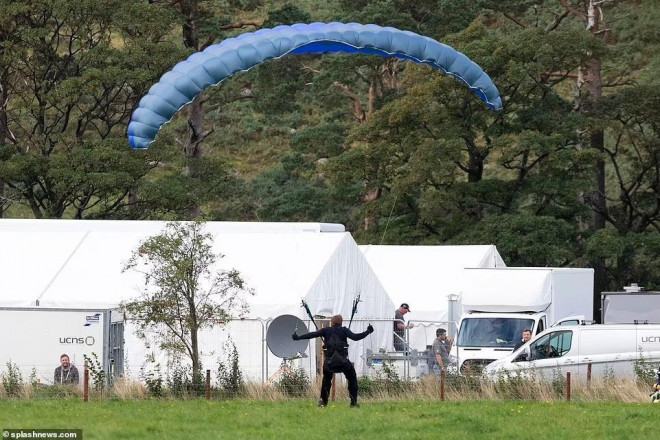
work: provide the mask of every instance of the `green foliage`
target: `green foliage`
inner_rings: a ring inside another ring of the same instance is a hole
[[[38,377],[38,373],[36,367],[33,367],[30,374],[29,379],[29,383],[33,388],[39,386],[40,382],[39,378]]]
[[[91,356],[83,355],[83,357],[86,362],[88,370],[92,380],[94,389],[98,391],[103,390],[106,386],[106,374],[101,363],[98,358],[97,354],[92,351]]]
[[[638,357],[633,367],[636,379],[638,383],[649,388],[658,381],[659,377],[658,378],[657,372],[659,368],[657,364],[649,361],[644,358],[643,350],[640,350]]]
[[[538,389],[538,384],[546,381],[550,383],[552,392],[557,399],[565,398],[566,390],[566,377],[558,371],[553,371],[551,378],[544,377],[543,374],[538,375],[533,372],[526,373],[506,371],[500,374],[498,379],[494,385],[496,393],[506,399],[511,399],[520,400],[530,397],[529,389]]]
[[[446,383],[447,391],[451,390],[461,394],[465,394],[481,390],[483,378],[478,374],[462,374],[448,372],[446,375]]]
[[[242,373],[240,369],[239,360],[239,355],[235,345],[230,339],[223,346],[226,357],[218,360],[218,368],[217,372],[219,385],[221,389],[230,395],[235,396],[239,394],[243,391],[245,385]]]
[[[652,404],[607,403],[488,402],[478,401],[455,404],[433,401],[400,401],[364,403],[357,413],[344,402],[324,409],[324,417],[330,419],[349,435],[356,433],[365,433],[378,429],[386,436],[397,438],[437,438],[438,418],[442,418],[442,435],[451,438],[543,438],[591,438],[596,432],[599,439],[641,438],[652,433],[656,423],[657,408]],[[156,436],[174,439],[219,437],[217,433],[239,439],[259,437],[294,438],[319,438],[319,426],[315,423],[300,423],[319,418],[319,410],[312,401],[296,400],[282,402],[233,400],[210,404],[203,400],[172,401],[162,400],[115,402],[87,402],[68,400],[58,405],[40,401],[0,402],[0,422],[5,426],[12,426],[11,421],[19,420],[26,426],[60,426],[78,426],[85,432],[107,432],[109,437],[125,436],[137,440],[150,439]],[[109,424],[107,419],[123,421]],[[236,425],[227,433],[227,426],[232,424]]]
[[[175,396],[181,397],[196,396],[203,396],[205,391],[205,386],[203,378],[201,374],[195,374],[195,372],[191,365],[183,364],[180,362],[176,361],[171,364],[166,380],[167,386],[170,393]]]
[[[297,23],[306,23],[311,22],[312,19],[309,13],[304,11],[294,4],[285,3],[282,7],[276,10],[272,10],[268,12],[268,18],[263,22],[263,27],[268,28],[272,28],[279,25],[289,25]]]
[[[244,296],[253,294],[236,270],[213,270],[214,263],[224,255],[213,253],[213,237],[204,231],[204,224],[200,222],[188,223],[168,223],[162,233],[148,238],[133,251],[123,270],[139,269],[145,275],[145,286],[140,298],[122,304],[123,310],[138,323],[138,336],[146,340],[153,338],[160,344],[161,349],[170,350],[177,355],[188,357],[192,363],[192,379],[195,385],[202,382],[198,340],[198,331],[223,322],[235,313],[241,316],[249,310]]]
[[[393,397],[403,395],[409,387],[410,383],[402,379],[398,374],[391,363],[384,361],[381,369],[377,369],[373,377],[366,376],[362,376],[358,378],[360,394],[366,397],[372,397],[381,394],[386,394]]]
[[[616,378],[615,371],[614,373],[614,368],[606,364],[604,369],[603,378],[605,383],[609,383],[613,384],[615,382]]]
[[[323,418],[338,423],[346,433],[345,437],[381,430],[385,437],[405,439],[432,439],[438,437],[438,425],[442,423],[442,436],[453,438],[593,438],[595,432],[599,439],[643,438],[654,432],[658,405],[608,402],[567,403],[561,402],[498,402],[476,401],[454,403],[398,399],[397,401],[363,402],[359,410],[351,409],[346,402],[337,402],[324,409]],[[136,440],[151,439],[155,436],[181,440],[187,438],[214,438],[220,435],[238,439],[271,437],[278,438],[319,438],[319,425],[312,422],[320,417],[320,411],[311,399],[294,399],[280,402],[235,400],[210,403],[200,399],[177,401],[164,400],[83,402],[79,399],[57,403],[34,400],[0,402],[0,424],[10,426],[17,420],[29,426],[75,426],[86,432],[105,432],[111,438],[123,436]],[[108,420],[121,420],[123,423],[108,423]],[[235,425],[228,433],[228,425]]]
[[[524,389],[529,386],[529,379],[520,374],[509,372],[511,371],[506,371],[499,376],[494,386],[497,393],[511,399],[520,399],[524,394]]]
[[[552,376],[551,385],[552,383],[552,388],[556,396],[564,396],[566,393],[567,379],[566,375],[562,373],[558,368],[557,370],[553,371]]]
[[[140,377],[144,383],[150,396],[158,398],[163,397],[164,393],[163,382],[164,382],[160,368],[160,364],[155,364],[152,368],[146,369],[146,366],[142,366],[140,372]]]
[[[360,242],[396,244],[495,244],[509,265],[602,266],[602,289],[617,290],[634,280],[649,289],[660,287],[659,191],[658,118],[660,47],[657,26],[660,14],[657,0],[638,2],[606,2],[600,5],[605,23],[593,34],[581,15],[561,2],[499,0],[356,0],[280,2],[257,0],[197,0],[172,6],[166,1],[20,0],[0,4],[0,89],[8,92],[0,108],[0,203],[7,216],[186,220],[200,208],[202,217],[219,220],[343,222]],[[126,123],[138,100],[161,75],[193,50],[180,41],[184,29],[197,31],[198,47],[265,26],[335,20],[374,23],[414,31],[455,47],[477,62],[496,83],[505,103],[503,111],[489,112],[463,84],[437,71],[408,62],[361,55],[292,56],[270,61],[204,92],[205,130],[209,130],[202,161],[188,162],[179,151],[188,135],[186,110],[174,118],[147,152],[130,152],[125,141]],[[600,62],[604,96],[594,100],[588,82],[577,87],[578,68]],[[603,132],[602,149],[595,142]],[[595,185],[604,176],[604,189]]]
[[[283,360],[282,367],[282,373],[279,378],[277,384],[278,387],[286,396],[297,397],[305,396],[310,388],[310,381],[306,371],[302,368],[293,368],[293,361]]]
[[[305,128],[295,133],[291,139],[291,147],[294,152],[301,154],[307,154],[312,155],[316,158],[326,158],[338,156],[342,153],[345,140],[348,133],[348,125],[334,121],[329,123]]]
[[[576,258],[576,250],[577,233],[574,227],[566,221],[549,217],[519,215],[504,215],[488,217],[480,222],[468,232],[457,236],[450,242],[457,244],[497,243],[499,252],[506,258],[507,264],[514,266],[547,267],[558,267],[570,265]]]
[[[85,217],[104,216],[127,209],[127,193],[138,186],[151,167],[152,154],[130,155],[124,139],[126,117],[141,95],[183,52],[164,38],[168,32],[168,15],[141,2],[85,0],[76,3],[74,8],[69,0],[56,0],[44,3],[20,0],[3,18],[2,29],[12,28],[15,38],[9,51],[2,53],[11,57],[2,61],[2,85],[9,98],[2,108],[8,119],[7,129],[13,138],[11,142],[0,139],[1,146],[10,154],[0,166],[0,178],[29,207],[35,217]]]
[[[657,289],[660,284],[660,277],[658,277],[658,256],[660,256],[660,234],[652,231],[641,233],[630,233],[622,235],[613,230],[608,228],[596,232],[590,236],[586,242],[586,257],[592,261],[600,258],[604,259],[608,268],[608,278],[613,290],[620,290],[624,286],[636,280],[644,280],[643,286],[648,290]]]
[[[7,371],[0,373],[0,379],[6,394],[10,397],[16,397],[20,395],[23,384],[23,380],[22,375],[18,366],[10,361],[9,360],[6,364]]]

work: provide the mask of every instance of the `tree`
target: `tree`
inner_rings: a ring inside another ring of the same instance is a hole
[[[159,152],[133,153],[126,146],[125,130],[132,108],[158,76],[183,55],[169,40],[169,19],[166,14],[149,10],[148,5],[139,2],[88,0],[73,2],[66,0],[37,1],[21,0],[1,8],[0,38],[3,42],[0,52],[0,108],[0,177],[8,192],[19,197],[36,218],[87,217],[107,217],[127,207],[127,195],[161,159]]]
[[[255,294],[245,284],[237,270],[217,270],[215,264],[223,255],[214,253],[212,249],[212,235],[204,232],[203,222],[181,223],[172,222],[167,224],[163,232],[147,239],[136,248],[122,270],[136,270],[145,275],[145,286],[139,298],[121,305],[128,316],[136,317],[139,326],[138,335],[144,339],[153,334],[162,349],[185,355],[191,360],[194,384],[201,384],[201,368],[198,333],[201,329],[211,327],[215,324],[221,324],[235,315],[242,316],[249,310],[244,296]]]
[[[593,212],[592,217],[586,221],[576,220],[587,239],[586,247],[589,263],[595,270],[594,315],[599,316],[600,291],[621,289],[622,285],[640,279],[629,279],[630,275],[636,273],[646,277],[644,271],[636,271],[634,262],[645,253],[634,248],[645,242],[647,249],[654,248],[653,237],[658,231],[658,196],[657,171],[658,157],[656,136],[657,92],[656,75],[646,76],[643,71],[654,72],[653,66],[657,61],[657,35],[654,25],[658,18],[658,1],[641,2],[618,0],[533,0],[529,2],[489,1],[490,8],[501,12],[517,28],[524,32],[533,27],[543,28],[548,36],[571,29],[581,31],[585,37],[582,45],[576,40],[567,40],[582,50],[585,56],[576,68],[547,70],[543,78],[567,100],[572,99],[573,116],[581,119],[577,148],[590,150],[594,159],[592,169],[582,175],[592,181],[579,197],[580,201]],[[572,98],[568,97],[567,80],[571,80]]]
[[[213,44],[219,38],[218,30],[224,31],[249,27],[259,27],[259,23],[253,20],[229,23],[227,16],[221,13],[221,9],[230,10],[235,13],[235,9],[243,7],[250,9],[256,8],[259,4],[258,0],[245,5],[243,1],[230,0],[221,4],[215,1],[203,0],[151,0],[150,4],[162,4],[161,8],[153,9],[170,9],[175,6],[181,26],[184,47],[190,52],[202,51]],[[181,142],[181,148],[186,161],[186,176],[195,179],[203,178],[205,164],[204,160],[208,155],[205,148],[205,141],[215,130],[215,126],[205,130],[206,116],[207,110],[204,106],[208,99],[206,93],[199,93],[188,106],[187,126],[188,130],[187,140]],[[200,202],[188,208],[186,214],[187,219],[198,219],[201,214],[202,203]]]

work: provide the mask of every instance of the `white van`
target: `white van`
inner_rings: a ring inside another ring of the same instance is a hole
[[[616,378],[635,377],[634,367],[636,362],[660,363],[660,325],[628,324],[620,325],[582,325],[553,327],[541,333],[511,354],[490,364],[484,369],[484,373],[488,378],[495,379],[507,374],[535,375],[535,377],[551,378],[558,374],[564,376],[570,371],[572,379],[586,381],[588,364],[591,364],[592,378],[614,377]]]

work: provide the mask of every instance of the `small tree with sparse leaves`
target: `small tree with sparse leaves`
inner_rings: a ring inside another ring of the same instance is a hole
[[[138,299],[121,304],[128,318],[135,318],[138,324],[138,336],[144,339],[155,338],[161,348],[185,355],[192,361],[193,383],[202,383],[198,333],[200,329],[223,323],[235,315],[242,316],[247,313],[248,307],[245,297],[254,294],[253,290],[247,287],[237,270],[218,270],[216,263],[224,255],[213,253],[213,236],[204,232],[204,222],[190,222],[182,223],[172,222],[167,224],[163,232],[142,242],[124,265],[123,271],[136,270],[145,274],[145,285]]]

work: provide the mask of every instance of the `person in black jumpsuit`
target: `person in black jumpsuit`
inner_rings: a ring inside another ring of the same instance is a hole
[[[293,334],[291,339],[295,340],[322,337],[324,342],[325,357],[323,367],[323,376],[319,406],[326,406],[328,402],[332,379],[334,373],[343,373],[347,379],[352,408],[359,406],[357,402],[358,392],[358,383],[356,373],[353,365],[348,359],[348,345],[347,338],[356,341],[363,339],[375,330],[369,324],[367,330],[361,333],[355,334],[349,329],[342,326],[343,319],[341,315],[336,315],[331,318],[331,326],[323,328],[319,330],[301,335]]]

